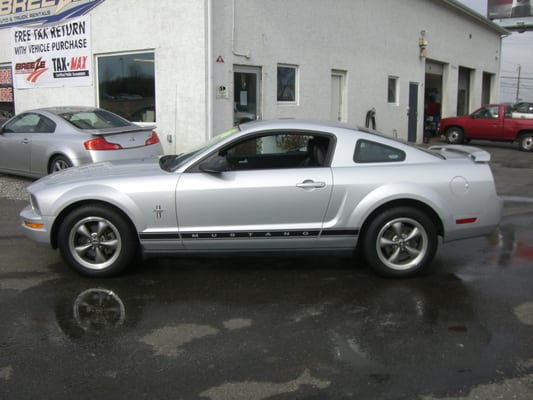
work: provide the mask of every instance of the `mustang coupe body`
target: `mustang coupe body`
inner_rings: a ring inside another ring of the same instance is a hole
[[[375,271],[384,276],[401,277],[413,275],[429,268],[436,252],[440,238],[447,241],[490,234],[498,226],[503,203],[497,195],[489,164],[490,154],[475,147],[446,145],[423,149],[374,133],[339,124],[282,120],[247,123],[222,134],[195,150],[185,154],[133,161],[110,161],[64,170],[38,180],[27,188],[32,202],[20,214],[27,237],[59,249],[66,262],[80,273],[91,276],[111,276],[123,271],[141,253],[146,256],[195,253],[330,251],[353,251],[358,248]]]

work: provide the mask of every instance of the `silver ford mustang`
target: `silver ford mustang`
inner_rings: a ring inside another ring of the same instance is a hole
[[[28,237],[36,241],[59,249],[66,262],[80,273],[91,276],[111,276],[123,271],[142,252],[144,256],[194,253],[269,252],[353,251],[359,249],[370,266],[381,275],[395,277],[411,276],[428,269],[436,252],[440,237],[445,241],[487,235],[497,227],[501,217],[502,201],[497,195],[489,164],[490,154],[479,148],[449,145],[422,149],[373,133],[337,124],[285,120],[248,123],[217,136],[203,146],[189,153],[142,160],[105,162],[64,170],[41,179],[27,187],[32,202],[20,213],[22,224]]]

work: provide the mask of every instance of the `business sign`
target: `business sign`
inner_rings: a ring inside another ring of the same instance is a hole
[[[494,22],[503,28],[520,32],[533,29],[533,0],[487,0],[487,17]]]
[[[92,70],[90,38],[90,25],[88,15],[77,19],[71,19],[61,24],[32,27],[11,28],[13,59],[12,67],[14,87],[18,89],[41,87],[78,86],[87,86],[92,84]]]
[[[528,17],[533,16],[533,1],[529,0],[487,0],[487,17],[492,20],[496,19],[515,18]]]
[[[85,14],[105,0],[0,0],[0,28],[4,28],[18,25],[42,23],[47,24],[60,22],[70,18],[76,18]]]

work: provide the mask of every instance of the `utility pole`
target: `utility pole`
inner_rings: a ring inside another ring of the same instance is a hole
[[[520,88],[521,70],[521,66],[522,65],[518,64],[518,68],[517,85],[516,98],[516,102],[519,102]]]

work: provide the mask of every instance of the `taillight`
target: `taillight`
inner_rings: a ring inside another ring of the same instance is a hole
[[[84,142],[84,147],[88,150],[119,150],[123,148],[120,144],[112,143],[108,142],[105,138],[101,137],[97,137],[97,138]]]
[[[151,137],[145,141],[145,145],[151,145],[159,143],[160,141],[156,132],[154,131],[152,131]]]

